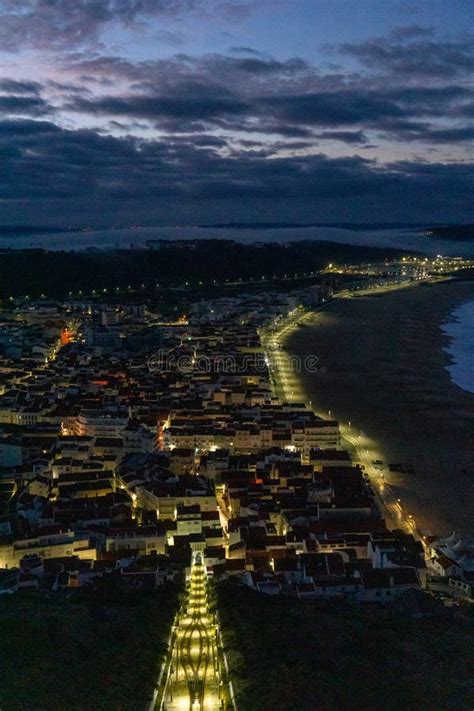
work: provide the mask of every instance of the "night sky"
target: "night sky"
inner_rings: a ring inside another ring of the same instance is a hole
[[[224,221],[474,221],[474,2],[470,0],[0,0],[0,224],[175,224]]]

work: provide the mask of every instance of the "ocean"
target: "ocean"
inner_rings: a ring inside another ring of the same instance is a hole
[[[446,367],[450,374],[453,382],[467,392],[474,393],[474,300],[465,303],[455,309],[452,313],[449,321],[442,326],[443,332],[448,335],[451,339],[449,346],[445,349],[453,359],[453,363]]]

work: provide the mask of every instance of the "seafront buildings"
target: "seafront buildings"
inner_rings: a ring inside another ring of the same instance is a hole
[[[393,525],[393,516],[385,508],[368,469],[347,446],[336,420],[318,417],[308,403],[283,398],[276,364],[283,347],[275,336],[286,323],[298,323],[306,309],[318,308],[332,298],[332,288],[317,285],[284,293],[262,292],[196,302],[185,316],[168,321],[139,303],[59,302],[44,308],[24,304],[3,313],[0,346],[0,593],[25,590],[59,591],[91,584],[103,576],[117,575],[124,587],[155,589],[186,569],[192,586],[203,584],[202,575],[217,580],[231,576],[262,593],[308,598],[343,598],[363,603],[407,599],[428,586],[468,599],[474,596],[473,552],[464,540],[423,538],[414,526]],[[209,677],[220,702],[215,660]],[[184,677],[170,681],[181,689]],[[165,693],[171,706],[172,686]]]

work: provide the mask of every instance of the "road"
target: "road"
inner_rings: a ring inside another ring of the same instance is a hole
[[[163,690],[159,693],[155,709],[161,711],[227,711],[233,708],[231,702],[222,653],[218,641],[218,629],[209,608],[206,571],[199,554],[194,554],[190,577],[187,588],[187,600],[184,608],[178,618],[163,684]]]
[[[126,287],[122,286],[105,288],[99,287],[90,291],[78,290],[77,292],[69,291],[67,295],[71,298],[83,298],[96,297],[106,295],[122,295],[143,294],[148,291],[153,290],[165,291],[168,290],[172,291],[202,287],[213,288],[262,284],[288,283],[315,279],[322,272],[315,270],[307,273],[287,275],[278,275],[270,274],[257,277],[244,279],[240,278],[231,278],[219,280],[191,282],[186,282],[179,284],[164,284],[156,283],[154,286],[150,284],[143,284],[135,286],[130,285]],[[24,299],[29,299],[29,296],[25,296]],[[43,298],[49,298],[46,294]],[[13,300],[14,296],[9,298]]]
[[[382,511],[389,528],[393,529],[398,528],[412,534],[425,545],[423,537],[418,531],[414,517],[405,508],[400,500],[395,496],[388,480],[389,474],[385,464],[374,466],[374,462],[383,461],[384,457],[376,441],[369,437],[352,423],[340,423],[341,437],[346,441],[348,450],[352,450],[354,461],[360,463],[367,474],[379,507]],[[316,316],[319,309],[311,312],[300,312],[292,315],[285,323],[275,329],[261,333],[261,340],[270,366],[273,388],[276,396],[287,402],[305,402],[319,417],[326,418],[337,417],[336,413],[317,411],[302,386],[298,366],[298,359],[281,349],[284,341],[298,325]],[[407,284],[388,285],[377,291],[387,291],[414,286],[414,281]],[[350,298],[353,292],[343,292],[336,298]],[[374,293],[370,290],[357,292],[359,294]]]
[[[382,454],[377,447],[377,443],[362,432],[357,433],[350,423],[346,424],[340,424],[341,435],[349,444],[356,456],[356,460],[364,467],[364,471],[368,476],[379,505],[383,511],[388,527],[392,529],[399,528],[421,540],[423,539],[418,533],[414,517],[405,511],[400,500],[394,494],[389,484],[386,480],[386,464],[376,466],[374,462],[383,461]]]

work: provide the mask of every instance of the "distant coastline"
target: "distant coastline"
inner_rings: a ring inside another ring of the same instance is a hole
[[[226,223],[215,223],[198,225],[197,227],[215,229],[234,229],[239,230],[258,229],[262,230],[275,229],[291,229],[314,228],[322,227],[344,229],[355,231],[390,230],[401,229],[417,230],[420,229],[428,229],[427,223],[391,222],[374,222],[362,223],[340,222],[312,222],[308,223],[290,222],[230,222]]]
[[[292,243],[302,241],[331,242],[348,245],[422,252],[428,255],[434,255],[474,257],[474,240],[453,239],[436,232],[428,224],[392,223],[340,223],[236,222],[227,223],[149,226],[141,225],[111,226],[100,225],[68,226],[19,226],[7,225],[0,228],[0,249],[45,249],[53,251],[83,252],[88,250],[145,249],[147,242],[161,240],[171,241],[180,240],[232,240],[244,244],[273,242],[278,243]]]
[[[469,241],[474,240],[474,224],[465,224],[463,225],[449,225],[429,228],[426,233],[430,237],[436,239],[441,239],[450,240],[458,242]]]

